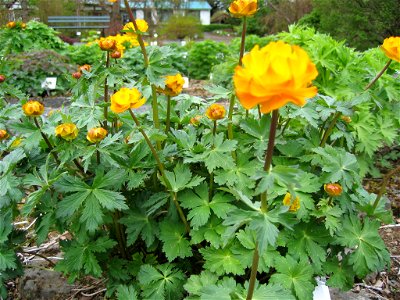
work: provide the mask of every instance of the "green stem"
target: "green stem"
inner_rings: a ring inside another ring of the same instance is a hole
[[[399,165],[384,176],[381,186],[381,187],[378,193],[377,197],[374,202],[373,205],[371,214],[373,214],[379,203],[379,202],[386,190],[386,187],[389,182],[391,178],[395,173],[400,172],[400,165]]]
[[[239,58],[239,66],[242,66],[242,59],[244,54],[245,48],[245,42],[247,26],[247,18],[245,17],[243,17],[242,31],[241,38],[241,42]]]
[[[259,119],[263,118],[262,117],[261,108],[259,104],[258,103],[257,107]]]
[[[115,212],[113,216],[113,218],[114,228],[118,244],[121,254],[124,259],[128,259],[128,256],[126,250],[126,246],[124,242],[123,235],[123,231],[122,233],[121,227],[118,221],[118,214]]]
[[[341,115],[341,112],[337,112],[334,116],[332,120],[324,134],[322,138],[320,143],[320,147],[324,147],[327,141],[327,140],[336,124],[337,121]]]
[[[151,87],[152,91],[152,103],[153,121],[154,125],[157,130],[161,129],[160,128],[159,116],[158,109],[158,105],[156,88],[152,83]],[[161,150],[161,143],[160,141],[156,141],[156,146],[157,150]]]
[[[131,116],[135,123],[150,149],[156,161],[163,180],[176,206],[181,219],[185,226],[187,232],[191,231],[190,230],[190,227],[182,210],[176,198],[176,196],[172,191],[172,187],[170,183],[165,175],[165,169],[157,153],[156,149],[155,149],[147,135],[141,127],[139,120],[136,117],[131,109],[128,109]]]
[[[49,140],[45,134],[41,129],[41,127],[36,117],[33,117],[34,121],[34,122],[36,126],[39,130],[41,134],[41,135],[48,147],[57,164],[59,165],[60,163],[60,159],[59,161],[57,154],[52,150],[54,150],[52,145],[51,144]]]
[[[108,80],[106,75],[104,85],[104,102],[107,103],[108,101]],[[107,104],[104,108],[104,122],[103,126],[107,131],[108,127],[107,121],[108,117],[108,107]],[[106,51],[106,69],[108,69],[110,64],[110,55],[108,51]]]
[[[167,110],[166,114],[167,112],[166,121],[166,128],[165,132],[167,135],[170,129],[170,122],[171,106],[171,96],[167,96]]]
[[[375,77],[364,89],[364,91],[368,90],[383,74],[388,68],[392,61],[390,58],[389,60],[384,67]]]
[[[98,143],[96,143],[96,157],[97,165],[100,165],[101,160],[100,157],[100,153],[98,149]]]
[[[279,113],[278,109],[272,112],[272,117],[270,127],[268,146],[266,152],[265,158],[264,171],[269,172],[271,166],[274,147],[275,141],[276,132],[278,121]],[[255,285],[259,259],[258,246],[258,242],[257,240],[253,256],[248,292],[246,300],[251,300],[254,292]],[[268,210],[267,202],[267,190],[261,194],[261,210],[264,214]]]
[[[209,201],[211,201],[213,194],[213,189],[214,177],[214,173],[212,172],[210,173],[209,190]],[[218,121],[214,120],[213,125],[213,132],[212,130],[213,135],[213,139],[215,139],[216,132],[217,126],[217,122]],[[213,144],[212,148],[215,148],[215,145]]]

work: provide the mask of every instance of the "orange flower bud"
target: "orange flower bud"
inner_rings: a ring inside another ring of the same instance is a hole
[[[7,139],[9,136],[8,132],[4,129],[0,129],[0,141]]]
[[[390,37],[385,39],[381,48],[383,50],[387,57],[398,62],[400,62],[400,37]]]
[[[68,141],[70,141],[76,138],[78,134],[78,130],[75,124],[71,123],[63,123],[65,124],[58,125],[55,129],[55,135],[60,137]]]
[[[81,77],[82,73],[80,72],[74,72],[73,74],[72,72],[72,77],[76,79],[79,79]]]
[[[116,46],[116,41],[114,39],[106,38],[101,38],[98,43],[101,49],[102,50],[106,51],[110,51],[115,50]]]
[[[90,72],[91,68],[91,66],[87,64],[85,64],[83,65],[78,67],[78,71],[80,72],[87,71],[85,72]]]
[[[121,113],[129,109],[129,108],[133,109],[141,107],[146,101],[146,100],[136,88],[131,88],[131,89],[123,87],[113,95],[111,97],[111,104],[110,109],[115,113]]]
[[[190,120],[190,124],[194,126],[198,126],[202,117],[203,116],[198,115],[196,116],[191,118]]]
[[[97,143],[104,139],[108,133],[107,130],[101,127],[97,127],[89,130],[86,138],[92,143]]]
[[[0,74],[0,83],[4,82],[6,79],[5,75]]]
[[[115,49],[112,53],[111,51],[111,57],[115,59],[121,58],[122,57],[122,53],[120,51],[116,50]]]
[[[324,189],[327,194],[332,197],[339,196],[341,195],[343,190],[341,185],[336,183],[327,183],[329,184],[324,184]]]
[[[182,89],[185,82],[182,76],[178,72],[178,74],[165,77],[165,87],[164,89],[160,89],[158,90],[166,95],[172,96],[176,96],[181,93]]]
[[[206,115],[209,119],[213,120],[217,120],[221,119],[225,117],[226,111],[224,106],[216,103],[214,103],[208,107],[206,111]]]
[[[231,3],[229,7],[229,11],[233,16],[238,18],[246,16],[250,16],[255,14],[257,10],[257,0],[236,0]]]
[[[11,21],[7,23],[6,26],[7,28],[11,29],[16,27],[16,22],[12,21]]]
[[[351,117],[347,116],[341,116],[341,120],[342,120],[346,123],[351,123],[352,121]]]
[[[298,195],[293,201],[293,203],[291,199],[293,199],[292,198],[290,193],[286,193],[286,194],[283,200],[283,204],[286,206],[290,206],[288,211],[295,212],[300,208],[300,203]]]
[[[29,101],[25,103],[22,107],[23,111],[24,111],[25,115],[30,116],[34,116],[34,117],[42,115],[44,111],[44,105],[38,101],[34,100],[29,100]]]
[[[236,66],[233,78],[236,94],[244,108],[250,109],[259,104],[260,104],[262,113],[268,113],[281,107],[290,102],[302,107],[306,102],[306,98],[314,97],[317,93],[317,88],[310,85],[311,81],[317,77],[318,71],[306,52],[298,46],[286,44],[282,41],[268,43],[268,45],[260,49],[258,45],[253,48],[250,52],[243,57],[243,66]]]

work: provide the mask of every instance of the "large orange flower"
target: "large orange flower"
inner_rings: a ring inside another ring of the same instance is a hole
[[[238,18],[246,16],[250,16],[256,13],[257,9],[257,0],[234,0],[229,7],[229,11],[233,16]]]
[[[316,78],[318,74],[316,67],[311,61],[305,51],[296,45],[292,46],[281,41],[273,42],[260,49],[258,45],[253,48],[250,52],[243,57],[243,66],[237,66],[233,77],[236,93],[242,105],[248,110],[260,103],[262,113],[268,113],[285,105],[289,102],[302,106],[306,103],[306,98],[311,98],[317,94],[317,88],[310,85],[312,80]]]
[[[400,37],[390,37],[385,39],[381,48],[385,53],[387,57],[398,62],[400,62]]]
[[[24,110],[25,115],[30,116],[36,117],[42,115],[44,111],[44,105],[38,101],[34,100],[29,100],[22,106],[23,112]]]
[[[113,95],[111,97],[111,104],[110,109],[115,113],[121,113],[129,109],[130,108],[138,108],[142,106],[146,101],[146,99],[142,97],[140,92],[135,88],[131,88],[131,89],[123,87]]]
[[[172,96],[176,96],[182,92],[183,86],[185,82],[183,78],[179,72],[178,74],[174,75],[169,75],[165,77],[165,87],[164,89],[160,89],[158,90],[166,95]]]
[[[71,123],[62,123],[64,124],[58,125],[55,129],[55,135],[64,139],[64,140],[71,141],[75,139],[78,135],[78,130],[75,124]]]

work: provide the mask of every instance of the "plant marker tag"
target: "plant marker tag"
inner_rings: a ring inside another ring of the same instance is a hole
[[[325,285],[325,280],[326,279],[317,277],[316,280],[318,285],[315,288],[313,292],[313,300],[331,300],[330,294],[328,286]]]
[[[189,78],[187,77],[183,77],[184,82],[183,87],[184,88],[189,88]]]
[[[41,83],[41,87],[47,90],[54,90],[56,88],[57,78],[58,77],[48,77]]]

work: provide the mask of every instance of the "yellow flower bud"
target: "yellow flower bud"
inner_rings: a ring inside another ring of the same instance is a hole
[[[217,120],[221,119],[225,117],[226,111],[224,106],[216,103],[214,103],[208,107],[206,111],[206,115],[209,119],[213,120]]]
[[[198,115],[196,116],[191,118],[190,120],[190,124],[194,126],[198,126],[202,117],[203,116]]]
[[[131,88],[131,89],[123,87],[113,95],[111,97],[111,104],[110,109],[115,113],[121,113],[129,109],[129,108],[133,109],[141,107],[146,101],[146,99],[142,97],[140,92],[135,88]]]
[[[351,117],[349,116],[341,116],[341,120],[345,122],[346,123],[351,123],[352,121]]]
[[[179,74],[168,76],[166,76],[165,81],[165,87],[164,89],[160,89],[158,90],[166,95],[172,96],[176,96],[181,93],[185,81],[184,80],[182,76],[178,73]]]
[[[9,136],[8,132],[4,129],[0,129],[0,141],[7,139]]]
[[[390,37],[385,39],[381,48],[383,50],[387,57],[398,62],[400,62],[400,37]]]
[[[101,127],[96,127],[98,128],[93,128],[88,131],[87,138],[91,143],[97,143],[104,139],[108,133],[107,130]]]
[[[7,23],[6,26],[7,28],[11,29],[15,27],[16,27],[16,22],[12,21],[11,21]]]
[[[327,194],[332,197],[339,196],[341,195],[343,190],[341,185],[336,183],[327,183],[329,184],[324,184],[324,189]]]
[[[34,117],[42,115],[44,111],[44,105],[38,101],[34,100],[29,100],[29,101],[25,103],[22,107],[23,111],[24,111],[25,115],[30,116],[34,116]]]
[[[296,212],[300,207],[300,201],[298,195],[293,201],[292,203],[291,198],[292,198],[290,193],[286,193],[286,194],[283,200],[283,204],[286,206],[289,206],[289,211],[294,212]]]
[[[76,138],[78,134],[78,130],[75,124],[71,123],[65,123],[60,125],[55,128],[55,135],[64,139],[68,141],[70,141]]]
[[[255,14],[257,10],[257,0],[236,0],[231,3],[229,7],[229,11],[233,16],[238,18],[246,16],[250,16]]]
[[[115,50],[116,46],[116,41],[114,39],[108,38],[101,38],[98,43],[101,49],[102,50],[107,51],[111,51]]]

